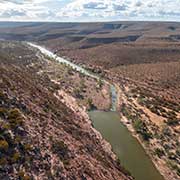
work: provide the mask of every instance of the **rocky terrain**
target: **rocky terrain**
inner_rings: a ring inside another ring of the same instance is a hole
[[[171,179],[176,180],[180,178],[180,138],[180,61],[180,23],[170,22],[108,22],[104,23],[19,23],[11,24],[12,28],[9,27],[9,23],[3,23],[0,29],[0,39],[36,41],[35,42],[39,44],[45,46],[61,56],[65,56],[75,63],[82,65],[101,76],[105,79],[115,84],[119,94],[118,103],[118,110],[123,122],[129,129],[139,140],[151,157],[157,167],[167,180]],[[76,99],[79,105],[87,108],[97,108],[105,110],[109,107],[109,102],[101,100],[109,97],[108,91],[108,87],[100,82],[96,82],[71,71],[67,70],[68,77],[68,81],[64,82],[62,76],[56,76],[55,72],[51,73],[52,70],[59,65],[49,65],[44,72],[48,78],[53,79],[53,87],[61,86],[62,90],[59,94],[69,93]],[[96,86],[91,89],[92,94],[89,95],[89,87]],[[60,68],[58,67],[57,74],[62,74]],[[77,78],[79,86],[73,81]],[[91,97],[99,97],[99,101],[95,99]],[[89,99],[87,103],[83,99]]]
[[[149,154],[157,168],[159,170],[166,180],[172,179],[175,180],[179,179],[180,175],[180,156],[179,152],[180,140],[180,100],[179,96],[180,88],[179,84],[180,76],[180,62],[177,58],[177,62],[171,62],[143,63],[131,65],[124,65],[116,67],[110,69],[106,69],[102,66],[92,65],[87,64],[87,69],[94,71],[98,70],[99,74],[109,81],[114,83],[118,92],[118,111],[121,117],[122,121],[143,146],[147,153]]]
[[[88,96],[88,92],[84,86],[84,94],[73,93],[73,84],[63,83],[62,79],[65,73],[73,74],[68,78],[78,77],[79,79],[75,82],[78,86],[82,85],[82,81],[88,86],[97,85],[97,91],[103,91],[105,96],[109,96],[106,91],[107,87],[84,77],[81,80],[81,75],[74,72],[62,65],[53,64],[51,60],[44,56],[38,51],[28,46],[24,43],[1,41],[0,44],[0,179],[4,180],[9,179],[19,179],[23,180],[38,179],[72,179],[83,180],[106,179],[123,180],[130,179],[126,171],[120,166],[108,143],[103,140],[101,136],[96,130],[92,128],[90,121],[85,110],[85,106],[79,106],[77,101],[72,95],[81,97]],[[55,76],[54,65],[63,73],[58,73],[58,78]],[[72,87],[72,91],[68,88],[70,92],[66,91],[67,87]],[[101,106],[97,101],[96,106]],[[94,90],[93,94],[97,94],[96,90]],[[103,109],[108,107],[101,107]]]
[[[39,73],[39,74],[47,76],[56,84],[62,88],[60,89],[74,97],[78,103],[80,107],[86,107],[87,110],[97,109],[100,110],[109,110],[111,105],[110,88],[109,84],[104,83],[102,79],[97,80],[90,77],[84,75],[84,74],[77,72],[70,67],[66,67],[68,66],[53,61],[55,60],[51,60],[47,62],[47,63]]]
[[[137,139],[139,140],[146,150],[147,153],[149,154],[157,168],[163,174],[165,179],[169,180],[170,179],[174,180],[179,179],[180,173],[180,166],[179,168],[180,160],[179,148],[180,142],[179,136],[180,132],[180,108],[179,104],[168,100],[158,96],[151,93],[151,89],[145,89],[141,86],[137,86],[137,82],[136,84],[130,81],[127,81],[122,84],[122,79],[120,83],[117,84],[117,88],[119,93],[119,112],[123,122]],[[114,82],[119,82],[119,80],[117,81]]]
[[[55,52],[61,56],[66,56],[77,63],[84,64],[88,67],[93,67],[94,65],[97,71],[97,67],[115,73],[116,75],[125,77],[141,83],[145,83],[152,87],[153,85],[152,93],[156,94],[159,91],[172,100],[172,99],[180,101],[179,86],[180,79],[179,70],[180,44],[179,40],[180,28],[180,23],[174,22],[117,22],[95,23],[22,23],[0,22],[0,39],[21,40],[34,41],[41,45],[43,45]],[[167,89],[166,93],[163,89]]]

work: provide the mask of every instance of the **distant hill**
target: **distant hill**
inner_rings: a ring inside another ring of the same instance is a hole
[[[170,22],[115,22],[93,23],[67,23],[33,22],[0,22],[0,35],[10,39],[11,38],[17,39],[21,40],[22,37],[23,41],[25,39],[41,41],[46,41],[54,39],[64,40],[64,45],[69,45],[78,42],[80,47],[86,45],[93,46],[98,44],[118,42],[143,42],[147,40],[151,42],[178,42],[180,33],[180,23]]]

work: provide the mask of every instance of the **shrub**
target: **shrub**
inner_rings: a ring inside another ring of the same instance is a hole
[[[153,104],[150,108],[151,112],[155,114],[160,115],[160,113],[158,107],[159,106],[153,106]]]
[[[177,149],[176,152],[177,156],[179,156],[180,158],[180,149]]]
[[[15,109],[11,109],[9,112],[8,117],[10,119],[16,119],[21,118],[21,113],[18,109],[14,108]]]
[[[7,151],[9,147],[9,145],[7,141],[5,140],[0,140],[0,150]]]
[[[31,180],[30,176],[26,175],[24,171],[20,170],[18,173],[19,179],[22,180]]]
[[[168,111],[167,114],[169,117],[170,118],[175,118],[176,117],[176,113],[173,111]]]
[[[137,132],[141,131],[141,130],[143,127],[144,126],[142,121],[139,119],[137,120],[135,120],[133,124],[134,127]]]
[[[141,134],[144,140],[148,141],[151,137],[152,139],[152,134],[146,131],[142,131]]]
[[[22,126],[23,124],[23,119],[21,113],[18,109],[14,108],[16,109],[11,109],[8,114],[8,117],[10,124],[12,128],[16,128],[18,126]]]
[[[0,117],[5,117],[8,112],[7,109],[1,107],[0,110]]]
[[[179,119],[175,118],[173,119],[167,119],[166,123],[169,125],[173,125],[171,126],[175,125],[178,125],[180,121]]]
[[[14,140],[14,144],[17,144],[21,142],[22,141],[22,137],[18,135],[17,134]]]
[[[79,88],[75,88],[74,90],[74,94],[76,98],[83,99],[83,96],[81,94],[81,90]]]
[[[80,89],[79,87],[80,91],[82,91],[86,88],[85,81],[82,79],[80,82]]]
[[[14,161],[14,163],[19,161],[20,159],[20,153],[19,152],[15,152],[12,157],[11,159],[13,163]]]
[[[33,148],[32,148],[31,144],[25,144],[24,146],[24,150],[27,151],[32,151]]]
[[[96,110],[98,108],[93,104],[93,100],[90,98],[87,99],[87,105],[88,103],[89,110]]]
[[[26,175],[25,174],[22,180],[31,180],[30,176]]]
[[[180,167],[176,164],[171,161],[168,161],[168,163],[171,167],[172,169],[176,171],[177,175],[180,176]]]
[[[6,158],[5,157],[1,157],[0,160],[0,166],[3,166],[7,164],[8,162]]]
[[[160,158],[165,155],[165,153],[163,149],[157,148],[155,150],[155,154]]]
[[[164,126],[166,127],[163,127],[162,132],[163,135],[168,136],[170,137],[172,134],[171,130],[168,126]]]
[[[121,111],[123,115],[124,116],[130,120],[134,120],[135,118],[136,117],[132,115],[131,112],[130,108],[126,107],[126,106],[124,103],[121,108]]]
[[[169,159],[174,160],[176,159],[176,155],[172,152],[167,152],[168,156]]]
[[[10,125],[7,123],[4,122],[0,124],[0,125],[4,131],[7,130],[11,129],[10,128]]]
[[[3,92],[3,91],[0,90],[0,99],[3,99],[5,96]]]
[[[180,168],[178,167],[176,171],[178,176],[180,176]]]
[[[133,125],[137,133],[141,134],[141,136],[142,136],[144,140],[148,141],[152,136],[150,132],[148,130],[145,124],[142,120],[138,119],[134,121]]]
[[[64,161],[68,159],[68,148],[66,144],[62,141],[53,141],[51,148],[52,152],[58,154],[59,158],[63,161]]]
[[[103,82],[100,78],[98,81],[98,87],[101,89],[104,83]]]

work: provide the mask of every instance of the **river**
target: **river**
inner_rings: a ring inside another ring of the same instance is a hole
[[[101,134],[111,145],[114,153],[117,155],[120,160],[122,166],[124,166],[132,175],[135,179],[136,180],[163,180],[163,178],[157,170],[154,165],[150,159],[146,154],[144,150],[136,138],[133,137],[128,130],[120,121],[120,119],[118,113],[114,112],[107,112],[95,111],[93,112],[89,112],[89,114],[94,126]]]
[[[132,136],[128,130],[123,124],[120,120],[118,113],[116,112],[117,96],[115,87],[111,84],[111,94],[112,100],[111,111],[107,112],[101,111],[93,111],[89,112],[90,119],[91,119],[95,129],[97,129],[107,141],[111,144],[113,151],[117,156],[120,160],[122,165],[129,171],[136,180],[163,180],[163,178],[155,167],[151,160],[145,152],[143,148],[136,138]],[[55,54],[48,50],[38,45],[31,43],[27,43],[31,46],[40,50],[43,54],[52,58],[59,62],[67,65],[72,67],[73,69],[93,78],[98,79],[100,78],[96,75],[77,65],[63,58],[59,57]]]

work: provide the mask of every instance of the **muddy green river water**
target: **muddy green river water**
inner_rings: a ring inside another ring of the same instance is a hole
[[[136,180],[163,180],[163,178],[157,170],[152,162],[145,152],[143,148],[140,144],[131,134],[125,126],[120,122],[120,118],[118,114],[115,112],[113,112],[91,111],[93,112],[89,112],[89,115],[91,119],[94,126],[111,145],[113,149],[113,152],[117,155],[120,160],[122,165],[128,170],[129,170],[132,175],[135,179]]]

